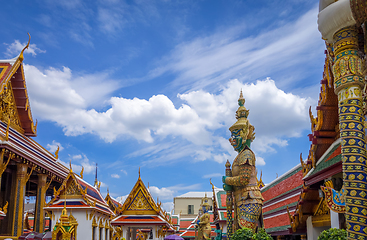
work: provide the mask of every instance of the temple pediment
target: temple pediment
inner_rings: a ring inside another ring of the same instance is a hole
[[[10,126],[22,134],[29,136],[36,136],[36,124],[34,124],[31,112],[25,79],[24,71],[22,62],[24,58],[23,55],[24,50],[28,47],[29,43],[22,51],[18,57],[7,60],[0,60],[0,103],[1,113],[0,120],[6,124],[10,123]]]
[[[140,177],[139,178],[120,210],[123,216],[124,215],[134,215],[138,214],[140,215],[159,214],[160,210],[159,205],[158,207],[151,195],[145,186]]]

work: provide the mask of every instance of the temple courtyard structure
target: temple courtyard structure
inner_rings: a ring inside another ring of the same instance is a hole
[[[310,144],[308,157],[300,155],[298,165],[289,167],[288,171],[267,184],[263,183],[256,169],[256,157],[250,146],[255,139],[255,125],[250,124],[243,94],[239,91],[238,108],[235,114],[236,121],[229,129],[231,133],[230,143],[238,155],[223,166],[223,189],[208,182],[208,192],[192,192],[176,197],[174,213],[166,212],[162,207],[162,203],[155,201],[143,181],[139,170],[137,181],[124,202],[119,202],[109,194],[102,196],[98,179],[92,185],[83,179],[83,169],[79,174],[58,162],[58,150],[52,154],[31,138],[37,136],[37,123],[33,119],[27,91],[23,62],[29,42],[16,58],[0,61],[0,239],[20,239],[25,232],[33,231],[39,233],[50,231],[53,239],[131,240],[164,239],[172,234],[187,239],[230,239],[235,231],[245,227],[256,231],[261,227],[275,239],[316,240],[323,230],[331,228],[346,229],[349,239],[367,239],[367,167],[366,136],[367,92],[366,88],[367,70],[366,58],[367,48],[367,6],[365,0],[343,0],[335,1],[321,0],[317,25],[325,42],[324,72],[320,73],[320,87],[318,104],[314,114],[309,109],[310,131],[308,137]],[[34,208],[31,213],[24,207],[28,197],[35,198]]]

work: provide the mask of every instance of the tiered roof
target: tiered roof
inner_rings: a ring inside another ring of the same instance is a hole
[[[340,134],[339,128],[338,107],[337,97],[334,91],[333,83],[334,83],[332,72],[332,65],[327,51],[325,51],[326,56],[325,61],[323,77],[321,81],[321,86],[316,118],[313,116],[310,109],[311,130],[312,132],[309,136],[311,143],[308,159],[303,161],[301,157],[304,185],[302,186],[301,193],[295,211],[289,214],[290,224],[292,228],[292,232],[306,232],[306,221],[309,216],[313,216],[313,226],[323,226],[330,225],[330,217],[326,218],[320,210],[324,207],[323,199],[319,197],[318,191],[323,183],[323,180],[336,174],[342,172],[340,140],[338,139]]]
[[[68,175],[61,186],[54,194],[54,198],[48,203],[44,209],[46,210],[63,209],[65,204],[67,209],[88,209],[103,213],[111,216],[115,216],[114,212],[110,209],[107,203],[103,198],[101,194],[97,188],[84,181],[81,177],[76,174],[71,169]],[[70,198],[67,196],[71,196]]]
[[[33,120],[27,90],[23,66],[24,52],[29,47],[29,41],[27,45],[18,56],[12,59],[4,60],[0,60],[0,109],[2,113],[0,117],[0,146],[17,155],[16,158],[29,165],[37,166],[35,171],[48,174],[60,183],[67,175],[69,170],[61,164],[57,162],[57,157],[50,153],[45,149],[29,137],[36,137],[36,130],[37,122],[35,125]]]
[[[292,213],[295,211],[298,202],[302,187],[303,182],[302,179],[303,175],[301,163],[284,174],[274,180],[261,189],[262,196],[264,197],[263,213],[264,225],[267,232],[273,235],[285,235],[289,234],[289,230],[290,226],[289,218],[287,210]]]

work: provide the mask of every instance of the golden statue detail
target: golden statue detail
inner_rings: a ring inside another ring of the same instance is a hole
[[[239,107],[236,113],[237,122],[230,127],[231,135],[230,142],[233,147],[238,153],[237,157],[233,160],[232,171],[228,160],[226,164],[226,176],[223,176],[223,187],[227,192],[227,221],[227,234],[228,236],[238,229],[246,227],[255,230],[260,221],[260,217],[262,212],[263,198],[260,191],[256,175],[257,175],[257,171],[255,165],[256,158],[250,147],[251,142],[255,139],[254,127],[250,124],[248,119],[247,119],[249,112],[244,106],[245,101],[241,91],[240,96],[238,101]],[[234,209],[234,219],[231,218],[232,209]]]
[[[205,197],[202,199],[201,204],[201,208],[199,212],[199,218],[197,222],[198,228],[198,235],[197,240],[207,239],[211,239],[211,230],[210,219],[210,215],[208,212],[210,205],[207,197],[205,193]]]

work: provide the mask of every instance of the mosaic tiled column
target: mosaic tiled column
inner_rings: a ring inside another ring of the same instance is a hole
[[[23,220],[24,206],[25,190],[28,166],[25,164],[18,164],[17,167],[17,171],[15,189],[15,199],[13,220],[12,227],[12,236],[20,236],[23,232]]]
[[[35,209],[34,220],[34,231],[41,233],[44,232],[45,216],[44,210],[43,209],[45,205],[45,201],[46,195],[47,185],[46,183],[47,179],[47,175],[45,174],[39,174],[38,177],[37,192]]]
[[[227,213],[227,239],[229,240],[232,238],[233,230],[233,219],[232,215],[233,207],[233,198],[232,191],[227,191],[226,203]],[[225,165],[226,167],[226,176],[232,177],[231,165],[228,159]]]
[[[333,46],[335,59],[333,68],[334,78],[334,88],[335,92],[338,96],[340,133],[342,146],[342,155],[344,184],[346,192],[346,218],[348,235],[348,239],[367,239],[367,215],[366,182],[366,156],[363,124],[364,120],[362,108],[362,90],[364,86],[364,78],[362,72],[362,62],[358,54],[358,36],[356,27],[348,27],[342,29],[335,33]]]

